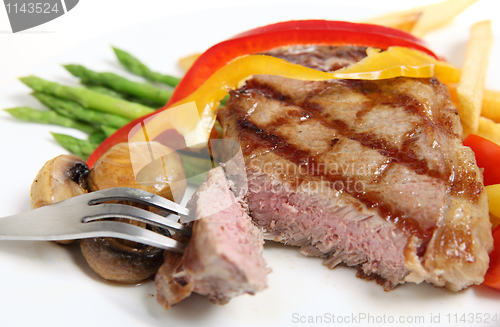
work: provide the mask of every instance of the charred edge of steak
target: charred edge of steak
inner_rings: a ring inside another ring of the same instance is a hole
[[[356,277],[362,279],[368,280],[369,281],[373,280],[378,284],[382,286],[383,286],[385,291],[389,291],[393,289],[395,285],[389,285],[387,279],[384,278],[379,275],[375,274],[368,274],[364,272],[361,266],[356,266],[357,270]]]

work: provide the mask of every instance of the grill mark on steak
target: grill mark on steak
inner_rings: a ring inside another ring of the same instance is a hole
[[[395,152],[395,156],[389,155],[391,157],[396,157],[398,162],[405,164],[419,174],[423,174],[441,179],[450,187],[451,194],[464,196],[469,199],[474,203],[478,200],[483,187],[482,183],[478,181],[474,173],[470,176],[464,175],[459,178],[453,178],[452,174],[452,170],[450,166],[446,166],[444,171],[440,172],[429,168],[428,162],[424,159],[420,161],[414,160],[417,156],[412,148],[412,144],[418,139],[415,133],[411,137],[408,133],[402,146],[401,151]],[[381,93],[376,83],[370,81],[354,80],[343,80],[342,82],[351,86],[357,91],[362,93],[374,102],[379,102],[384,105],[403,107],[409,114],[420,116],[423,121],[422,125],[426,125],[431,127],[435,130],[454,138],[458,137],[453,131],[452,122],[449,116],[443,115],[437,120],[430,119],[425,113],[422,103],[407,94],[402,94],[395,91],[393,95],[386,93]],[[422,79],[422,81],[436,88],[439,82],[436,78]],[[371,111],[374,106],[368,108],[357,113],[357,117],[361,117]],[[389,148],[384,146],[384,151],[379,151],[383,156]],[[363,140],[357,139],[359,141],[363,144]],[[380,149],[376,147],[371,147],[374,149]],[[459,112],[455,110],[457,116]]]
[[[417,139],[416,134],[417,126],[413,131],[406,133],[401,150],[393,146],[385,139],[372,133],[358,133],[345,122],[323,113],[325,110],[321,105],[307,101],[300,103],[295,103],[289,98],[281,94],[270,86],[261,84],[253,80],[248,87],[252,89],[262,90],[262,94],[280,101],[285,101],[293,105],[299,106],[307,112],[307,116],[320,121],[325,127],[332,128],[339,132],[343,136],[361,143],[362,145],[378,151],[383,156],[390,158],[389,164],[398,163],[402,163],[414,171],[418,174],[426,175],[446,181],[449,181],[449,168],[444,174],[438,171],[430,168],[426,159],[417,159],[412,147]],[[281,118],[272,124],[274,126],[280,126],[283,119]],[[374,107],[370,105],[370,109],[363,110],[363,114]],[[413,109],[407,109],[410,111],[416,111]]]
[[[310,151],[300,149],[290,143],[284,138],[274,133],[275,127],[281,126],[282,122],[278,119],[265,127],[256,125],[245,118],[245,111],[237,105],[232,105],[237,118],[237,124],[241,140],[255,146],[263,146],[267,147],[276,154],[297,165],[300,169],[304,167],[316,167],[316,169],[312,169],[306,168],[308,173],[325,180],[331,183],[336,190],[345,192],[357,198],[368,207],[377,209],[382,217],[389,221],[393,222],[400,228],[405,231],[418,235],[423,238],[427,238],[433,233],[434,228],[423,230],[417,221],[409,217],[402,211],[386,203],[377,192],[363,191],[358,191],[354,188],[338,188],[342,185],[354,185],[357,179],[347,176],[347,177],[340,173],[332,173],[331,171],[327,174],[317,167],[321,167],[326,164],[317,158],[319,157]],[[254,150],[252,146],[248,146],[243,149],[243,155],[248,155]],[[300,185],[303,181],[299,179],[296,183]]]
[[[436,178],[443,181],[450,188],[451,194],[465,196],[475,203],[478,199],[481,193],[483,185],[473,176],[462,176],[459,183],[455,183],[452,174],[452,168],[448,165],[441,171],[431,168],[427,159],[419,159],[415,151],[415,144],[418,139],[417,131],[423,126],[427,125],[440,132],[457,138],[451,127],[452,123],[447,115],[438,121],[431,120],[425,113],[422,103],[407,94],[396,93],[392,95],[381,93],[377,84],[371,81],[357,80],[342,80],[341,82],[366,96],[370,99],[369,103],[365,104],[365,108],[356,113],[357,118],[364,116],[374,108],[376,103],[392,107],[401,106],[410,114],[420,116],[424,122],[419,126],[415,126],[415,129],[405,134],[401,149],[391,145],[389,141],[378,135],[371,133],[359,133],[349,127],[348,123],[325,114],[326,110],[320,104],[310,101],[328,89],[326,88],[319,88],[309,93],[305,100],[298,102],[286,95],[281,93],[274,87],[265,83],[261,83],[257,80],[251,78],[240,92],[256,91],[266,97],[300,107],[304,110],[302,116],[317,120],[326,127],[334,129],[345,137],[358,142],[365,146],[378,151],[382,155],[390,159],[388,168],[383,171],[388,172],[394,163],[401,163],[418,174]],[[424,81],[434,86],[438,81],[434,78]],[[273,123],[274,126],[281,126],[283,117]]]

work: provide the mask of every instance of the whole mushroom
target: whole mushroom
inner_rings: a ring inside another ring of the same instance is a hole
[[[180,156],[172,150],[157,142],[120,143],[111,148],[96,162],[89,175],[88,182],[90,192],[115,187],[131,187],[140,189],[174,200],[180,201],[186,188],[185,173]],[[98,275],[107,280],[123,283],[138,283],[154,274],[163,262],[163,250],[153,247],[129,241],[113,238],[93,238],[81,240],[80,244],[82,252],[90,266]],[[120,220],[135,224],[145,228],[157,228],[141,223],[122,219]]]
[[[87,179],[90,172],[89,168],[85,162],[77,156],[71,155],[61,155],[46,162],[40,170],[32,183],[30,193],[30,205],[32,210],[43,206],[52,204],[76,196],[84,194],[88,192]],[[68,240],[66,241],[56,241],[56,243],[63,244],[69,244],[75,240]]]
[[[115,187],[131,187],[141,189],[164,197],[179,202],[184,194],[187,185],[185,173],[180,155],[171,149],[157,142],[135,142],[131,143],[120,143],[114,146],[105,153],[94,165],[90,173],[88,181],[90,191],[100,190]]]

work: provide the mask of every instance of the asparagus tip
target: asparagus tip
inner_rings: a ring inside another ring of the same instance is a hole
[[[70,64],[64,64],[66,65],[62,65],[66,70],[73,74],[73,70],[74,71],[80,67],[80,65]]]
[[[26,85],[30,86],[28,84],[33,81],[36,77],[32,75],[29,76],[21,77],[20,76],[19,80]]]
[[[17,112],[21,110],[24,110],[29,107],[23,106],[18,106],[20,107],[4,108],[3,110],[8,112],[11,113]]]

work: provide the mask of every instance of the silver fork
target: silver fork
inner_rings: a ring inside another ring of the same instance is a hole
[[[0,218],[0,240],[56,241],[97,237],[112,237],[125,239],[181,253],[185,250],[186,245],[162,234],[123,222],[100,220],[110,218],[125,218],[147,223],[165,229],[186,235],[191,235],[191,229],[171,219],[140,208],[124,204],[108,203],[103,202],[118,200],[134,202],[154,207],[174,215],[179,215],[192,219],[190,210],[167,199],[142,190],[131,188],[111,188],[90,193],[72,198],[23,213]]]

